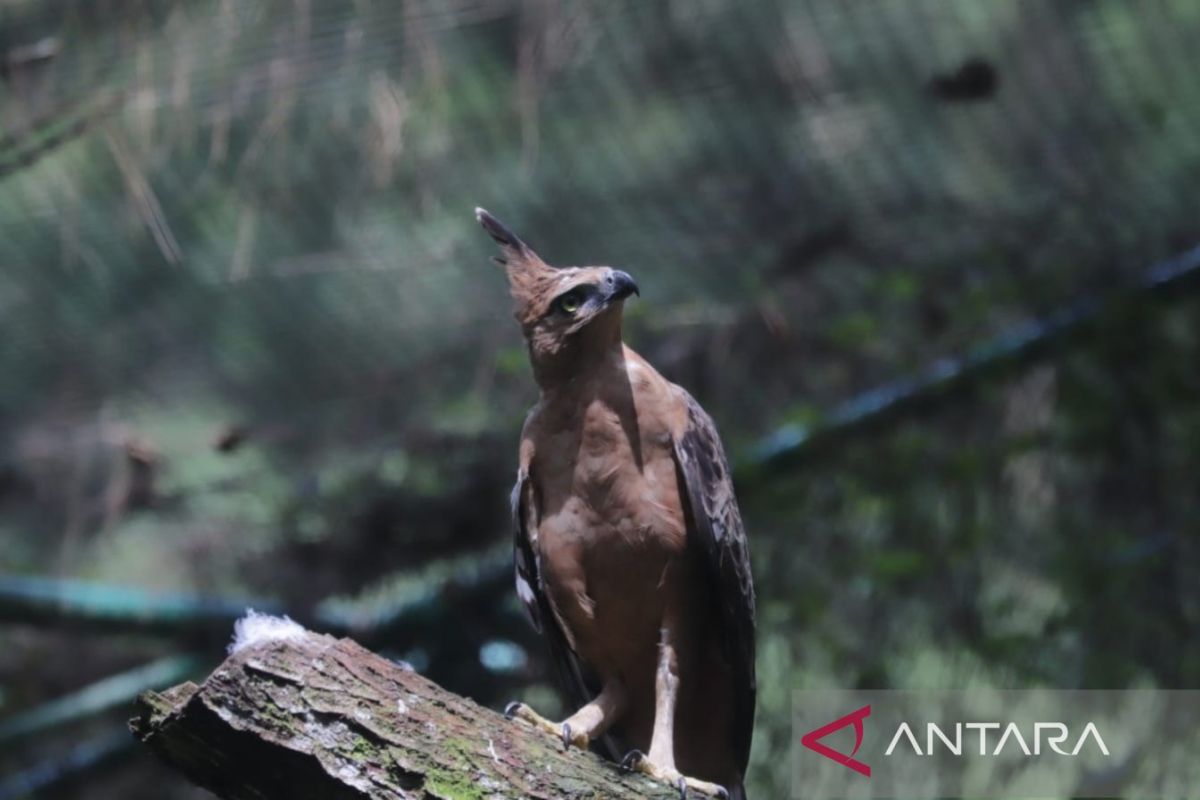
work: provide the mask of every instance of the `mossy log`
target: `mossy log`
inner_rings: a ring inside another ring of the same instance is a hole
[[[566,749],[552,737],[447,691],[404,666],[372,653],[352,641],[308,632],[292,636],[259,641],[237,650],[199,686],[191,683],[141,695],[131,727],[137,738],[194,782],[227,799],[268,799],[455,798],[678,798],[676,791],[640,775],[629,774],[593,753]]]

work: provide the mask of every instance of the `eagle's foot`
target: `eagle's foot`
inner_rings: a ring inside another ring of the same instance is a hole
[[[682,775],[677,769],[662,767],[654,763],[639,750],[634,749],[625,755],[620,763],[622,769],[639,772],[659,781],[673,785],[679,790],[681,800],[686,800],[689,790],[705,795],[728,800],[729,795],[726,789],[719,785]]]
[[[508,704],[504,711],[504,716],[510,720],[516,718],[521,719],[535,727],[561,740],[565,749],[575,746],[581,749],[587,749],[590,743],[587,733],[574,731],[568,722],[556,723],[541,716],[525,704],[517,701]]]

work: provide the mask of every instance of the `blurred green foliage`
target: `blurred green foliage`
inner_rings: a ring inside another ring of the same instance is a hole
[[[1200,89],[1196,81],[1200,8],[1189,0],[823,2],[466,0],[277,0],[0,0],[0,571],[92,578],[142,587],[255,595],[309,610],[330,596],[386,606],[388,591],[493,555],[508,534],[507,494],[518,427],[535,394],[502,279],[470,212],[481,204],[509,222],[554,263],[615,263],[634,273],[644,292],[627,321],[630,342],[710,408],[735,455],[783,422],[815,423],[837,403],[1074,301],[1131,282],[1154,263],[1200,242]],[[1038,364],[824,451],[820,459],[742,487],[760,594],[760,715],[749,788],[760,797],[787,795],[791,690],[815,686],[1195,685],[1200,669],[1196,645],[1200,443],[1200,301],[1183,297],[1115,313]],[[166,644],[15,628],[0,653],[0,714],[18,711],[165,652]],[[483,615],[437,642],[396,641],[396,653],[424,652],[432,675],[486,702],[545,692],[538,649],[527,670],[493,676],[474,662],[488,638],[533,639]],[[89,796],[164,796],[142,785],[140,760],[93,786]]]

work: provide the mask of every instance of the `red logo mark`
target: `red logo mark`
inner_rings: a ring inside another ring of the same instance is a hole
[[[804,735],[801,740],[802,745],[867,777],[871,776],[871,767],[854,758],[862,743],[864,736],[864,727],[863,720],[871,714],[871,706],[867,705]],[[841,753],[821,743],[821,739],[847,726],[853,724],[856,738],[853,750],[848,754]]]

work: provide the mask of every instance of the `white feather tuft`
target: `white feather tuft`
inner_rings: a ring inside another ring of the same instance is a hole
[[[308,635],[308,631],[303,627],[286,616],[279,617],[257,612],[252,609],[247,609],[246,616],[236,621],[233,639],[228,648],[228,653],[232,655],[250,646],[267,641],[297,641]]]

